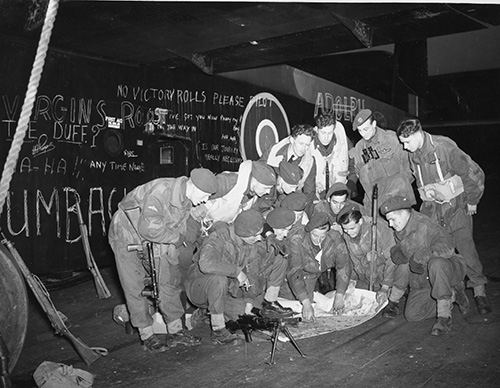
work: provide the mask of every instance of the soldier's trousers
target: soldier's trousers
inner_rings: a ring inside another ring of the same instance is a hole
[[[427,265],[427,271],[420,275],[412,273],[409,275],[410,289],[404,313],[407,321],[419,321],[437,316],[437,300],[446,299],[451,299],[454,287],[461,283],[465,276],[465,266],[463,258],[455,256],[448,259],[436,257],[430,259]],[[401,284],[401,280],[398,280],[398,289]]]
[[[123,211],[118,210],[113,217],[109,230],[108,239],[115,256],[117,270],[128,308],[132,326],[139,328],[144,328],[152,325],[152,318],[150,310],[151,302],[145,297],[141,293],[145,285],[145,279],[149,276],[142,262],[136,252],[127,250],[128,244],[141,244],[140,239]],[[159,297],[160,301],[159,308],[167,323],[180,319],[185,312],[180,298],[181,288],[181,277],[178,265],[171,264],[166,258],[156,259]]]
[[[466,274],[468,278],[468,287],[473,287],[483,285],[487,283],[486,277],[483,273],[483,267],[479,257],[473,237],[473,217],[467,214],[465,209],[450,209],[448,204],[441,205],[436,203],[423,203],[421,211],[425,214],[434,219],[449,231],[453,237],[455,246],[459,254],[463,256],[467,265],[467,269]]]
[[[236,320],[240,314],[244,314],[247,301],[245,299],[232,296],[229,292],[229,288],[235,280],[222,275],[203,274],[194,278],[188,278],[186,285],[186,291],[189,301],[194,305],[201,308],[207,308],[210,314],[224,314],[226,320]]]

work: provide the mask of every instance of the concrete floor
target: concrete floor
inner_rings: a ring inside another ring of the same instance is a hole
[[[56,306],[68,316],[72,325],[70,330],[90,346],[102,346],[109,349],[109,355],[99,359],[89,367],[82,363],[68,341],[54,335],[46,319],[32,299],[28,332],[23,351],[12,375],[14,387],[34,387],[31,376],[35,368],[44,360],[60,362],[84,369],[96,375],[93,387],[234,387],[238,386],[287,387],[345,387],[430,387],[443,386],[466,387],[500,387],[500,242],[500,228],[494,216],[500,214],[500,205],[496,200],[500,194],[500,183],[488,187],[475,220],[475,237],[486,272],[490,279],[487,289],[494,312],[486,316],[479,316],[474,306],[472,313],[463,318],[456,307],[453,312],[453,330],[448,336],[434,337],[429,334],[433,320],[416,323],[406,322],[402,317],[392,320],[378,316],[358,327],[297,341],[307,357],[302,359],[290,343],[280,343],[276,358],[276,365],[267,365],[272,345],[266,341],[226,347],[212,345],[209,341],[209,327],[205,325],[194,330],[203,338],[202,344],[194,348],[177,347],[156,355],[143,351],[136,336],[125,334],[123,328],[112,321],[111,312],[114,305],[123,301],[113,269],[106,269],[103,274],[113,296],[105,301],[97,299],[91,280],[51,293]]]

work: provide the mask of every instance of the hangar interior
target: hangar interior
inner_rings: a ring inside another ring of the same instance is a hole
[[[500,177],[497,171],[500,115],[495,103],[500,97],[500,5],[485,3],[196,2],[59,0],[39,83],[24,138],[0,218],[2,232],[16,246],[30,271],[40,277],[50,292],[55,305],[70,319],[72,332],[87,343],[110,351],[88,366],[83,363],[67,339],[53,334],[53,329],[28,288],[7,274],[13,270],[2,245],[1,291],[8,303],[2,303],[0,323],[10,356],[6,369],[14,387],[32,387],[32,373],[44,359],[76,366],[95,374],[94,386],[143,387],[154,383],[169,386],[422,386],[497,386],[500,375],[499,351],[500,265],[498,250]],[[261,157],[255,129],[269,130],[274,141],[285,138],[296,123],[311,123],[318,112],[333,109],[353,144],[361,138],[351,127],[356,113],[365,107],[374,110],[382,127],[394,130],[403,117],[418,117],[428,132],[450,137],[482,167],[486,175],[485,191],[474,219],[474,237],[488,281],[487,289],[493,312],[484,317],[473,310],[467,317],[453,310],[453,330],[446,338],[429,336],[430,321],[408,322],[402,317],[389,320],[379,315],[358,326],[297,341],[307,356],[302,359],[290,343],[279,343],[275,365],[266,365],[272,343],[257,339],[242,346],[220,348],[205,342],[211,329],[206,324],[194,330],[203,340],[198,348],[177,347],[160,354],[144,353],[137,339],[112,320],[112,307],[124,301],[107,236],[110,221],[119,201],[135,187],[156,178],[186,176],[194,167],[207,167],[215,173],[237,170],[241,161]],[[1,93],[0,154],[6,164],[35,63],[46,11],[55,1],[0,0]],[[98,300],[85,260],[75,203],[79,203],[88,232],[90,248],[113,296]],[[20,301],[18,286],[26,295]]]

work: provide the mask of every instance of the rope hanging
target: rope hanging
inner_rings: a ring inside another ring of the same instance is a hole
[[[0,217],[2,213],[12,177],[17,163],[21,147],[23,143],[32,111],[43,69],[51,35],[58,7],[59,0],[49,0],[40,38],[25,97],[13,140],[5,163],[0,182]]]

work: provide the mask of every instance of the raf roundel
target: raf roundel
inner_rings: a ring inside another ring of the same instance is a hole
[[[277,98],[273,95],[265,91],[254,96],[247,105],[243,114],[241,126],[240,141],[240,151],[241,155],[244,160],[257,160],[276,143],[290,134],[290,128],[288,119],[285,110]]]

